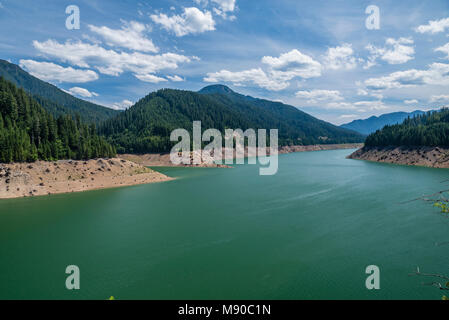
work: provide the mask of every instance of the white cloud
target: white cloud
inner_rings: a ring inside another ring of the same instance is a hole
[[[186,80],[181,77],[177,75],[172,76],[168,75],[167,78],[172,81],[175,82],[182,82]]]
[[[117,102],[113,104],[110,106],[112,109],[119,110],[125,110],[132,106],[134,103],[126,99],[121,102]]]
[[[236,15],[228,15],[229,12],[234,12],[234,11],[236,7],[236,0],[212,0],[212,2],[218,5],[218,8],[213,8],[213,10],[215,14],[220,16],[224,19],[232,21],[236,19]]]
[[[385,43],[385,47],[381,48],[376,47],[371,44],[369,44],[366,48],[371,54],[366,63],[365,70],[375,65],[376,65],[376,59],[380,58],[390,64],[402,64],[414,59],[414,55],[415,51],[413,46],[414,42],[412,38],[404,38],[402,37],[398,39],[388,38]]]
[[[307,100],[307,103],[314,104],[315,104],[322,101],[336,101],[343,100],[343,97],[342,97],[340,92],[336,90],[313,90],[309,91],[300,91],[296,92],[295,96],[301,99]]]
[[[155,14],[151,15],[150,17],[155,23],[159,24],[168,31],[174,32],[176,36],[181,37],[189,34],[193,34],[202,33],[207,31],[211,31],[215,30],[215,22],[213,19],[212,14],[208,11],[203,12],[197,8],[193,7],[188,8],[184,8],[184,12],[180,15],[174,15],[169,17],[165,14],[161,13],[157,15]]]
[[[169,81],[167,79],[163,78],[150,74],[145,74],[141,75],[137,74],[136,77],[140,80],[146,82],[153,83],[157,83]]]
[[[449,95],[432,95],[429,101],[431,103],[445,103],[449,102]]]
[[[418,104],[419,102],[419,101],[415,99],[410,99],[412,100],[404,100],[404,103],[410,105],[414,104]]]
[[[347,102],[330,102],[328,103],[320,106],[316,106],[316,107],[325,108],[323,109],[342,110],[353,110],[357,109],[356,106],[351,103]]]
[[[167,53],[156,55],[151,55],[138,52],[128,53],[105,49],[97,44],[92,44],[80,42],[74,42],[68,41],[63,44],[51,39],[44,42],[33,41],[33,44],[36,49],[48,56],[52,57],[79,67],[88,68],[91,66],[96,69],[101,73],[113,76],[117,76],[125,72],[132,72],[137,78],[143,78],[165,69],[177,69],[180,63],[191,62],[190,58],[185,56],[173,53]]]
[[[266,56],[262,58],[262,62],[270,67],[273,77],[277,79],[281,79],[285,81],[288,81],[296,77],[304,78],[305,79],[310,78],[317,77],[321,76],[322,65],[309,56],[302,53],[299,50],[295,49],[291,51],[283,54],[281,54],[277,59],[276,57]]]
[[[243,86],[248,83],[253,84],[265,89],[273,91],[279,91],[284,89],[288,87],[289,83],[283,81],[279,81],[272,79],[260,68],[234,72],[226,70],[222,70],[218,72],[212,73],[208,73],[204,80],[206,82],[230,82],[237,86]]]
[[[32,60],[22,60],[18,61],[20,66],[34,76],[42,80],[47,81],[53,81],[75,83],[83,83],[98,80],[98,74],[91,70],[85,70],[75,69],[71,67],[66,68],[56,64],[47,62],[40,62]]]
[[[365,110],[381,110],[389,108],[382,102],[383,101],[377,100],[375,101],[358,101],[354,103],[354,106],[358,107],[356,108],[362,107],[364,111]]]
[[[368,89],[379,90],[398,88],[413,87],[423,85],[449,85],[449,64],[432,63],[427,70],[420,70],[414,69],[403,71],[394,72],[387,76],[376,78],[371,78],[365,81],[365,84]]]
[[[212,0],[212,2],[216,3],[223,12],[231,12],[235,10],[236,0]]]
[[[368,101],[346,102],[345,101],[339,102],[330,102],[326,104],[322,105],[317,105],[316,107],[327,109],[340,110],[353,110],[359,112],[365,112],[368,110],[383,110],[388,108],[382,101],[378,100]]]
[[[89,98],[98,96],[98,94],[94,92],[90,92],[90,91],[84,88],[78,87],[74,87],[67,90],[68,93],[73,95],[78,96],[85,98]]]
[[[248,70],[234,72],[226,70],[222,70],[214,73],[208,73],[204,81],[209,82],[230,82],[237,86],[243,86],[247,84],[254,84],[262,88],[273,91],[279,91],[285,89],[290,85],[289,81],[295,78],[305,78],[319,77],[321,74],[321,64],[310,57],[295,49],[278,57],[273,57],[267,56],[263,57],[261,62],[269,68],[265,72],[261,67]]]
[[[106,42],[110,46],[117,46],[139,51],[146,52],[158,52],[158,48],[153,44],[152,40],[145,37],[144,33],[146,29],[145,25],[141,23],[134,21],[129,22],[123,22],[124,26],[120,29],[111,29],[105,26],[99,27],[92,25],[88,25],[89,29],[93,32],[101,36]]]
[[[429,23],[425,25],[421,25],[416,28],[415,29],[416,32],[424,34],[425,33],[429,33],[434,34],[438,33],[443,32],[448,28],[449,28],[449,18],[445,18],[445,19],[429,21]]]
[[[368,91],[364,89],[359,88],[357,91],[357,95],[362,96],[367,96],[374,97],[380,100],[384,99],[383,98],[383,95],[380,93],[376,92]]]
[[[446,43],[446,44],[442,46],[435,49],[436,52],[441,52],[445,54],[446,54],[446,55],[445,59],[449,59],[449,43]]]
[[[354,52],[351,44],[342,44],[344,45],[333,48],[329,48],[324,58],[324,65],[329,69],[335,70],[344,69],[348,70],[353,69],[357,66],[356,58],[353,56]]]

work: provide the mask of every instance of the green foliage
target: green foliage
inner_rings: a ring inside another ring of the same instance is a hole
[[[69,159],[86,159],[100,157],[111,157],[115,155],[115,149],[103,138],[98,136],[94,125],[83,124],[78,116],[75,121],[70,115],[60,116],[56,121],[52,115],[42,108],[38,102],[27,94],[23,89],[19,89],[13,84],[0,77],[0,162],[4,163],[43,160]]]
[[[23,89],[33,97],[41,106],[55,117],[69,114],[74,118],[79,113],[82,120],[86,122],[93,122],[97,124],[119,113],[118,111],[98,105],[76,98],[69,94],[50,84],[32,76],[23,70],[19,66],[10,63],[4,60],[0,60],[0,76]],[[0,103],[2,103],[2,97],[0,97]],[[7,106],[12,106],[9,102]]]
[[[178,128],[183,128],[191,133],[193,121],[201,121],[203,130],[214,128],[219,130],[223,133],[225,129],[279,129],[279,145],[301,145],[363,142],[363,136],[352,131],[337,127],[313,117],[293,107],[280,103],[246,97],[233,92],[228,88],[229,92],[220,93],[216,94],[210,91],[203,93],[165,89],[150,94],[138,102],[131,108],[113,118],[106,121],[99,126],[99,133],[109,138],[110,142],[116,145],[118,153],[134,153],[165,152],[170,150],[173,144],[169,139],[171,131]]]
[[[413,118],[408,118],[401,124],[389,126],[385,126],[382,130],[379,130],[366,138],[365,145],[369,147],[406,146],[425,146],[434,147],[438,146],[445,147],[449,147],[449,109],[445,108],[437,112],[429,112],[423,115],[419,115]]]
[[[442,213],[444,213],[449,214],[449,203],[441,201],[439,201],[434,203],[434,207],[440,208]]]

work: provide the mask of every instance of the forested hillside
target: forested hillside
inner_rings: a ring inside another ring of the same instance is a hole
[[[133,107],[113,118],[108,120],[99,127],[100,134],[107,136],[110,142],[116,145],[118,153],[141,153],[169,151],[173,143],[169,142],[170,131],[179,128],[184,128],[191,132],[193,121],[201,121],[203,130],[214,128],[224,132],[225,128],[238,129],[279,129],[279,145],[301,145],[358,142],[363,141],[363,136],[352,131],[337,127],[313,117],[293,107],[279,103],[242,96],[223,86],[217,86],[215,88],[225,92],[215,93],[213,86],[206,88],[199,93],[187,91],[164,89],[150,94],[136,103]]]
[[[84,122],[92,122],[97,124],[119,113],[118,111],[95,104],[77,98],[61,90],[55,86],[41,80],[31,75],[16,65],[8,62],[4,60],[0,60],[0,76],[19,87],[24,89],[27,93],[31,94],[34,99],[38,101],[40,105],[54,116],[57,117],[68,114],[74,116],[78,113]]]
[[[449,109],[445,108],[440,111],[433,112],[429,112],[423,115],[419,115],[413,118],[406,119],[402,124],[387,126],[367,137],[365,144],[367,147],[404,146],[427,146],[431,147],[440,146],[449,146]]]
[[[380,116],[373,116],[367,119],[361,120],[355,120],[349,123],[341,125],[340,127],[348,129],[353,130],[362,134],[368,135],[377,131],[381,129],[387,125],[392,125],[399,124],[409,117],[413,117],[426,113],[418,110],[410,113],[404,112],[396,112],[392,113],[384,114]]]
[[[78,116],[75,120],[69,115],[60,116],[57,120],[48,112],[42,108],[38,102],[27,94],[23,89],[19,89],[13,84],[0,77],[0,162],[4,163],[43,160],[70,159],[86,159],[100,157],[111,157],[115,155],[115,149],[103,138],[98,136],[94,124],[88,125],[82,123]]]

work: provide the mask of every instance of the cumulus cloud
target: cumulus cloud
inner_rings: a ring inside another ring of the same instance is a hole
[[[419,101],[415,99],[410,99],[412,100],[404,100],[404,103],[409,105],[414,104],[418,104],[419,102]]]
[[[315,104],[322,101],[336,101],[343,100],[343,98],[338,90],[313,90],[309,91],[300,91],[296,92],[295,96],[301,99],[307,100],[307,103]]]
[[[73,95],[85,98],[89,98],[98,96],[98,94],[94,92],[90,92],[90,91],[84,88],[78,87],[73,87],[66,91],[67,92]]]
[[[381,60],[385,61],[390,64],[402,64],[414,59],[414,55],[415,51],[413,46],[414,42],[412,38],[406,38],[402,37],[398,39],[388,38],[385,43],[385,47],[381,48],[376,47],[371,44],[369,44],[366,48],[371,54],[366,63],[365,70],[375,65],[376,65],[376,59],[380,58]]]
[[[377,92],[368,91],[364,89],[359,88],[357,91],[357,95],[362,96],[374,97],[380,100],[383,99],[383,95],[381,93]]]
[[[429,99],[430,103],[445,103],[449,102],[449,95],[434,95]]]
[[[161,27],[167,30],[173,32],[176,36],[181,37],[189,34],[193,34],[202,33],[207,31],[211,31],[215,30],[215,22],[212,15],[208,10],[204,12],[194,7],[184,8],[184,12],[180,15],[174,15],[170,17],[163,13],[155,14],[150,16],[154,23],[161,25]]]
[[[172,76],[168,75],[167,78],[172,81],[175,82],[182,82],[186,80],[181,77],[177,75]]]
[[[75,69],[71,67],[63,67],[59,65],[53,63],[47,62],[40,62],[32,60],[22,60],[18,61],[20,66],[34,76],[42,80],[47,81],[53,81],[75,83],[83,83],[98,80],[98,74],[91,70],[85,70]]]
[[[284,89],[291,85],[289,81],[295,78],[302,78],[304,79],[321,76],[321,64],[308,56],[295,49],[278,57],[264,56],[261,61],[267,68],[266,72],[261,67],[240,71],[234,72],[226,70],[222,70],[214,73],[208,73],[204,80],[207,82],[230,82],[237,86],[243,86],[247,84],[254,84],[262,88],[273,91],[279,91]]]
[[[235,10],[236,0],[212,0],[212,2],[217,4],[222,12],[231,12]]]
[[[109,46],[117,46],[138,51],[147,52],[158,52],[158,48],[153,44],[152,40],[147,38],[144,34],[146,30],[146,26],[143,24],[135,21],[127,22],[123,21],[124,25],[121,29],[112,29],[105,26],[98,27],[93,25],[88,25],[89,29],[103,38]]]
[[[146,82],[153,83],[157,83],[169,81],[167,79],[150,74],[137,74],[136,77],[140,80]]]
[[[403,71],[394,72],[387,76],[376,78],[370,78],[365,81],[365,86],[370,89],[375,90],[382,90],[386,89],[410,87],[425,85],[449,85],[449,64],[437,63],[432,63],[427,70],[420,70],[414,69]]]
[[[316,107],[333,110],[351,110],[359,112],[363,112],[377,110],[383,110],[389,108],[380,100],[375,100],[371,101],[363,101],[349,102],[343,101],[331,102],[321,105],[316,105]]]
[[[218,8],[213,8],[214,13],[219,16],[220,16],[224,19],[232,21],[236,19],[236,15],[228,15],[229,12],[233,12],[235,10],[236,6],[236,1],[234,0],[212,0],[212,2],[218,5]]]
[[[138,52],[128,53],[105,49],[97,44],[67,41],[63,44],[51,39],[44,42],[33,41],[34,47],[41,52],[46,55],[82,68],[90,68],[91,66],[103,74],[114,76],[118,76],[124,72],[131,72],[139,79],[147,79],[149,75],[153,75],[161,70],[178,68],[179,64],[192,61],[189,57],[173,53],[168,53],[153,55]]]
[[[212,73],[208,73],[204,80],[206,82],[212,82],[216,83],[221,82],[230,82],[237,86],[243,86],[249,83],[254,84],[262,88],[273,91],[279,91],[284,89],[288,87],[289,83],[282,81],[278,81],[269,77],[261,68],[256,68],[254,69],[234,72],[226,70],[222,70],[218,72]]]
[[[425,25],[421,25],[416,28],[415,29],[416,32],[424,34],[425,33],[435,34],[437,33],[444,32],[448,27],[449,29],[449,18],[445,18],[443,19],[430,21]]]
[[[353,69],[357,66],[357,62],[354,56],[354,52],[351,44],[342,44],[344,45],[328,49],[326,54],[324,57],[324,64],[326,68],[334,70],[346,69],[347,70]]]
[[[445,54],[446,54],[446,59],[449,59],[449,43],[448,43],[444,45],[435,49],[436,52],[441,52]]]
[[[117,102],[113,104],[110,106],[112,109],[119,110],[125,110],[132,106],[134,103],[130,101],[125,99],[126,100],[120,101],[122,102]]]
[[[288,81],[296,77],[299,77],[304,79],[322,76],[321,75],[322,65],[309,56],[302,53],[299,50],[295,49],[276,57],[266,56],[262,58],[262,62],[270,67],[273,77],[279,79],[286,81]]]

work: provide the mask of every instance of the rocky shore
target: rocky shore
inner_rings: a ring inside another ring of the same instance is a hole
[[[138,164],[123,159],[115,158],[110,159],[98,159],[86,161],[62,160],[53,162],[39,161],[32,163],[24,163],[0,164],[0,198],[11,198],[46,195],[53,194],[74,192],[134,185],[166,181],[171,180],[169,177]]]
[[[421,166],[437,168],[449,168],[449,148],[433,147],[384,147],[386,148],[363,147],[352,154],[347,158],[352,159],[380,162],[405,165]]]
[[[170,153],[156,153],[154,154],[143,154],[139,155],[133,154],[123,154],[119,155],[120,158],[135,162],[145,166],[150,166],[155,167],[159,166],[168,167],[176,166],[170,161]],[[357,149],[363,147],[363,144],[331,144],[327,145],[320,145],[298,146],[285,146],[279,147],[279,154],[284,154],[296,152],[323,151],[322,150],[351,149]],[[211,167],[230,168],[226,165],[218,165],[213,163],[213,159],[205,159],[207,160],[198,165],[178,165],[184,167]],[[224,147],[222,159],[226,159],[226,151]],[[245,150],[245,158],[248,154],[248,147]],[[236,156],[235,150],[233,150],[233,158],[237,157]],[[267,153],[269,156],[270,151],[267,147]],[[256,154],[255,149],[252,154]],[[191,159],[193,159],[193,154],[191,154]]]

